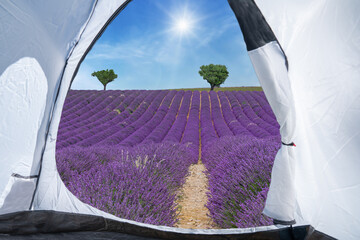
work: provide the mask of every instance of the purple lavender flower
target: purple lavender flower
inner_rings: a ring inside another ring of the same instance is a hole
[[[198,162],[200,149],[202,160],[206,166],[209,180],[209,200],[207,206],[214,221],[221,227],[250,227],[270,224],[271,220],[261,215],[269,184],[272,164],[280,142],[279,127],[264,94],[260,92],[202,92],[157,90],[153,91],[138,90],[124,91],[81,91],[71,90],[66,99],[60,124],[57,142],[57,165],[59,173],[67,187],[81,200],[95,207],[120,217],[146,223],[173,226],[177,220],[175,194],[184,182],[190,165]]]

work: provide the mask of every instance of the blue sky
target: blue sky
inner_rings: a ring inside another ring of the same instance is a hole
[[[229,73],[229,77],[222,86],[226,87],[237,86],[260,86],[248,56],[241,32],[234,14],[225,0],[198,0],[194,1],[178,0],[133,0],[111,23],[84,60],[72,85],[71,89],[103,89],[102,85],[96,78],[91,76],[92,72],[105,69],[113,69],[119,77],[107,85],[107,89],[163,89],[209,87],[208,83],[199,76],[198,72],[201,65],[214,64],[222,64],[227,66]]]

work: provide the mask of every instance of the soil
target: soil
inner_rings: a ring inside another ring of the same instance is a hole
[[[179,194],[178,204],[179,208],[179,221],[176,226],[180,228],[195,229],[202,229],[217,228],[209,216],[209,212],[205,205],[208,199],[206,194],[208,187],[208,180],[204,172],[206,167],[200,162],[198,164],[194,164],[190,166],[189,170],[189,174],[184,185],[181,190]]]

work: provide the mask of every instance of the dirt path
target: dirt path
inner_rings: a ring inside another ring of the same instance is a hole
[[[182,228],[200,229],[215,228],[213,223],[211,219],[207,214],[209,213],[205,205],[207,201],[207,197],[206,193],[208,189],[208,181],[206,176],[204,173],[205,167],[202,163],[198,163],[190,166],[189,170],[189,174],[183,187],[180,193],[181,196],[178,202],[180,211],[179,220],[177,227]]]

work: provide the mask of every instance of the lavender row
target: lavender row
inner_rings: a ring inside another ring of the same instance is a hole
[[[245,105],[246,104],[246,100],[240,98],[240,101],[237,97],[237,92],[233,93],[234,92],[227,92],[226,94],[231,104],[234,114],[239,122],[250,132],[253,136],[262,138],[263,137],[269,136],[270,134],[261,128],[256,124],[250,120],[246,113],[249,109],[243,109],[242,105],[240,105],[240,103]]]
[[[91,90],[87,91],[86,91],[73,90],[69,91],[67,95],[64,103],[64,107],[63,112],[67,111],[68,110],[74,105],[73,102],[81,96],[84,96],[86,94],[91,94]],[[93,92],[95,92],[94,89]]]
[[[263,93],[253,92],[193,92],[185,92],[181,91],[176,93],[169,109],[169,101],[164,101],[165,105],[153,104],[154,99],[161,95],[169,94],[169,91],[138,91],[89,91],[80,91],[72,95],[72,100],[66,103],[59,129],[57,144],[58,149],[72,145],[89,146],[103,142],[110,142],[127,146],[132,146],[144,142],[155,142],[168,141],[180,143],[185,136],[185,142],[193,142],[194,149],[198,145],[195,140],[198,133],[188,129],[196,129],[196,113],[191,114],[196,108],[192,111],[193,101],[201,95],[200,113],[197,120],[200,125],[202,146],[220,137],[236,135],[251,135],[262,138],[279,134],[279,127],[276,121],[268,113],[271,109],[266,100]],[[83,107],[84,102],[88,102],[87,107]],[[193,140],[187,140],[188,136],[192,136]],[[142,120],[136,124],[139,119],[147,119],[147,121]],[[90,97],[84,100],[84,95]],[[75,104],[69,107],[66,104]],[[147,108],[152,105],[151,111]],[[63,119],[69,119],[64,123]],[[75,118],[69,121],[71,117]],[[146,112],[146,116],[142,116]]]
[[[143,142],[144,143],[149,143],[153,142],[158,143],[162,141],[167,134],[168,132],[171,128],[176,118],[180,105],[182,99],[184,94],[184,91],[178,91],[175,97],[174,98],[169,110],[167,114],[158,126],[147,136]]]
[[[156,92],[150,92],[143,101],[140,101],[140,105],[135,112],[127,111],[122,112],[112,120],[97,127],[99,130],[98,132],[96,128],[86,133],[93,133],[86,138],[80,138],[76,144],[76,145],[86,147],[91,146],[99,142],[104,140],[129,125],[125,120],[129,121],[137,119],[148,107],[148,102],[153,101],[157,94]],[[69,138],[66,142],[72,144],[72,140],[71,142]],[[137,99],[140,100],[140,96],[138,96]],[[136,101],[134,100],[130,107]],[[115,123],[114,119],[118,120]],[[80,136],[74,136],[77,138]]]
[[[65,136],[60,135],[58,139],[59,143],[58,142],[57,148],[76,144],[82,146],[90,146],[96,143],[105,139],[110,136],[124,127],[118,124],[130,117],[134,110],[132,109],[137,109],[141,102],[147,100],[152,101],[156,94],[155,92],[143,92],[143,94],[139,94],[135,99],[130,98],[126,98],[122,103],[116,110],[113,114],[117,114],[112,119],[106,122],[100,123],[85,131],[78,134],[73,134],[73,136],[69,138]],[[71,135],[72,131],[69,131],[67,133]]]
[[[258,101],[260,105],[264,106],[268,106],[265,108],[264,109],[268,115],[272,117],[275,121],[276,119],[276,118],[269,104],[264,92],[259,92],[256,94],[254,94],[254,98]]]
[[[258,92],[260,93],[252,94],[252,97],[257,101],[264,112],[263,115],[265,115],[266,114],[268,116],[265,121],[266,121],[272,125],[277,127],[279,126],[275,116],[265,96],[263,92]]]
[[[210,143],[213,141],[218,139],[218,136],[213,125],[210,109],[210,104],[209,97],[208,93],[203,91],[202,93],[201,91],[201,108],[200,119],[201,133],[201,137],[202,147],[206,144]]]
[[[131,115],[135,117],[133,118],[131,122],[130,118],[123,122],[123,126],[127,126],[114,134],[108,137],[102,141],[100,141],[96,144],[114,145],[118,144],[133,133],[138,129],[141,127],[153,117],[155,111],[157,110],[165,96],[168,94],[168,91],[160,91],[154,93],[158,93],[157,94],[155,98],[150,104],[148,107],[144,104],[144,109],[146,108],[145,112],[136,111]]]
[[[99,126],[110,121],[117,116],[120,112],[125,110],[125,106],[126,106],[135,101],[137,95],[138,97],[139,93],[140,92],[133,92],[132,94],[128,95],[128,97],[123,96],[123,94],[121,94],[118,98],[121,103],[118,105],[114,107],[112,106],[106,109],[107,112],[105,112],[101,111],[102,116],[98,114],[98,119],[95,119],[92,121],[75,128],[70,128],[70,127],[63,129],[64,135],[59,135],[65,139],[68,138],[66,137],[77,135],[90,130],[90,131]],[[141,100],[140,101],[136,101],[137,105],[140,104]],[[122,102],[121,99],[126,97],[125,98]],[[101,132],[101,129],[97,129],[100,130]],[[141,96],[140,99],[142,99]]]
[[[95,98],[97,94],[91,91],[86,91],[84,94],[78,97],[74,100],[72,101],[70,106],[67,108],[65,107],[69,105],[64,105],[64,109],[62,113],[61,121],[64,122],[65,122],[71,119],[71,117],[78,116],[74,113],[77,111],[78,111],[87,105],[93,99],[91,98]]]
[[[199,154],[199,142],[200,135],[199,137],[200,125],[199,119],[200,109],[200,93],[197,91],[195,91],[192,96],[191,105],[188,117],[186,126],[181,141],[181,143],[186,144],[193,154],[194,156],[194,163],[198,162]]]
[[[212,118],[214,125],[214,126],[219,137],[229,136],[233,136],[233,134],[232,132],[226,123],[225,123],[222,112],[219,104],[218,95],[216,92],[211,91],[209,94],[210,96],[210,100],[211,108]]]
[[[71,109],[73,113],[69,114],[67,112],[64,116],[66,117],[61,121],[65,124],[69,121],[73,121],[73,120],[83,116],[84,113],[86,113],[92,109],[91,107],[91,103],[93,102],[102,101],[106,95],[107,96],[109,93],[110,92],[100,91],[97,93],[95,93],[91,95],[87,98],[77,104]]]
[[[174,123],[165,137],[163,141],[168,141],[176,143],[178,143],[181,141],[182,135],[186,125],[187,116],[189,111],[192,93],[191,91],[188,91],[184,94],[179,111],[176,117],[176,119]]]
[[[221,228],[242,228],[271,225],[273,221],[262,214],[269,186],[272,166],[276,154],[281,145],[279,136],[260,139],[252,136],[236,136],[234,137],[225,137],[220,139],[213,145],[208,145],[204,148],[202,160],[207,169],[207,174],[209,181],[209,190],[207,207],[214,222]]]
[[[256,94],[251,94],[248,92],[244,92],[244,95],[252,109],[255,114],[264,122],[270,126],[274,128],[277,128],[278,124],[274,117],[269,115],[267,112],[269,111],[267,109],[266,111],[263,109],[269,108],[271,111],[271,108],[269,104],[265,104],[264,106],[261,106],[257,99],[253,96],[256,96]]]
[[[229,100],[223,92],[218,92],[218,94],[221,105],[222,112],[224,119],[234,135],[252,135],[236,118],[230,106]]]
[[[162,143],[163,144],[152,144],[140,145],[134,148],[116,148],[104,146],[84,148],[78,147],[71,147],[62,149],[57,151],[57,168],[62,179],[70,191],[82,201],[94,207],[119,217],[145,223],[169,226],[174,226],[177,220],[176,190],[184,183],[191,160],[188,154],[188,150],[182,145]]]
[[[82,128],[89,129],[91,125],[97,125],[93,123],[99,122],[99,120],[107,118],[110,116],[115,116],[115,114],[114,110],[118,106],[124,101],[129,98],[131,99],[132,95],[126,97],[123,93],[115,97],[113,96],[108,96],[108,105],[107,102],[93,102],[88,105],[94,109],[88,114],[83,114],[82,117],[77,118],[72,121],[69,121],[64,124],[63,125],[64,132],[68,132]],[[113,101],[110,100],[113,99]]]
[[[270,136],[271,134],[264,128],[266,127],[257,123],[259,119],[259,118],[254,112],[244,95],[244,93],[240,92],[236,92],[234,95],[238,100],[241,105],[242,108],[244,113],[252,123],[251,126],[253,129],[254,135],[257,137],[261,137],[259,138]]]
[[[83,117],[83,114],[90,112],[85,109],[88,109],[95,114],[98,112],[94,112],[94,108],[98,106],[100,102],[104,100],[105,96],[107,96],[114,99],[114,102],[118,101],[119,98],[126,99],[132,95],[140,93],[142,91],[136,90],[120,91],[116,90],[100,91],[90,90],[92,91],[84,91],[84,95],[89,92],[91,95],[87,97],[82,99],[83,102],[78,105],[76,101],[69,102],[65,101],[62,117],[60,124],[63,125],[66,123],[67,125],[72,126],[72,124],[68,124],[70,121],[79,120],[79,117]],[[84,109],[84,103],[88,107]],[[106,108],[110,108],[109,104]],[[70,112],[75,113],[71,115]],[[75,95],[81,95],[80,93]],[[70,91],[71,92],[74,90]]]
[[[169,92],[164,99],[159,108],[155,110],[156,112],[151,119],[133,133],[128,137],[121,141],[119,144],[123,146],[134,146],[138,144],[144,140],[160,123],[164,118],[168,111],[171,103],[176,93],[175,89],[174,91]]]
[[[107,107],[112,104],[115,99],[119,98],[120,97],[114,98],[113,94],[109,92],[104,94],[99,94],[100,96],[93,101],[91,102],[85,107],[81,109],[81,112],[79,112],[80,116],[72,119],[64,123],[64,127],[68,127],[70,126],[75,128],[80,126],[85,123],[90,122],[91,122],[91,119],[96,118],[99,112],[103,110]],[[121,97],[121,101],[122,100],[126,97]]]
[[[251,96],[253,95],[248,93],[250,92],[243,92],[243,94],[242,94],[247,101],[246,107],[250,110],[248,110],[248,115],[250,119],[260,127],[266,130],[271,135],[275,135],[279,134],[278,129],[278,127],[269,123],[273,121],[273,119],[268,116],[259,105],[257,101]]]
[[[72,90],[70,91],[69,91],[65,100],[63,112],[64,113],[68,111],[78,103],[82,100],[83,100],[90,96],[91,95],[96,93],[98,91],[94,90],[89,90],[85,91],[81,90]],[[70,94],[70,98],[69,96]]]

